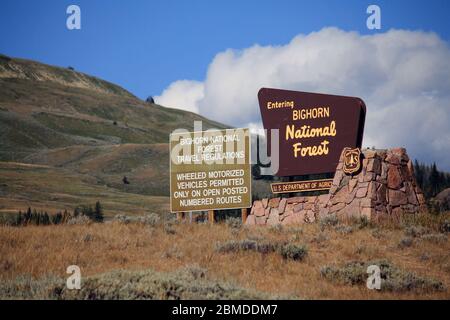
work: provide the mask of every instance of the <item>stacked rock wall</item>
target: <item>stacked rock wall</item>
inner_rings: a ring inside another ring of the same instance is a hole
[[[327,215],[334,214],[343,219],[365,216],[371,220],[377,221],[384,218],[391,218],[398,220],[401,214],[415,214],[425,210],[425,199],[415,180],[412,163],[403,147],[389,150],[363,150],[362,170],[354,175],[346,175],[343,171],[343,155],[337,167],[332,186],[328,194],[317,196],[310,196],[266,199],[255,201],[246,222],[247,225],[265,225],[301,223],[309,223]]]
[[[320,212],[325,210],[325,207],[328,202],[329,195],[322,195],[320,196],[292,197],[290,198],[280,198],[264,199],[260,201],[254,201],[250,214],[247,218],[246,223],[248,225],[263,225],[290,224],[313,223],[320,214]]]
[[[364,150],[362,169],[358,175],[348,176],[342,171],[343,163],[342,156],[336,172],[330,192],[330,198],[327,205],[328,213],[344,217],[363,216],[373,219],[383,218],[387,216],[397,219],[404,213],[417,213],[424,209],[425,200],[422,192],[416,183],[412,163],[403,147],[389,150]]]

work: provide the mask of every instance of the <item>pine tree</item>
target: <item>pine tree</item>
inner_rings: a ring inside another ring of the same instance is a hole
[[[50,223],[50,218],[47,212],[45,212],[42,217],[42,224],[45,225],[49,225]]]
[[[50,223],[55,225],[58,224],[58,218],[60,214],[60,212],[57,212],[57,213],[51,216],[50,217]]]
[[[25,224],[26,224],[30,223],[32,216],[31,208],[29,207],[28,206],[27,212],[26,212],[24,220],[25,220]]]
[[[434,162],[431,168],[430,176],[429,180],[431,196],[433,197],[438,193],[439,189],[439,173],[436,166],[436,162],[435,164]]]
[[[416,180],[418,185],[422,190],[426,199],[430,199],[435,196],[440,192],[445,189],[450,187],[450,174],[438,170],[436,164],[434,163],[431,165],[426,165],[415,160],[414,164],[414,168]]]
[[[37,209],[33,209],[32,217],[31,218],[32,224],[37,225],[39,225],[39,215],[37,211],[35,210]]]
[[[416,159],[414,163],[414,170],[416,178],[417,183],[422,190],[424,186],[424,172],[422,168],[417,159]]]
[[[17,226],[21,226],[23,224],[23,220],[22,213],[20,210],[19,212],[16,219],[16,224]]]
[[[95,205],[94,215],[93,220],[97,222],[103,222],[104,218],[103,213],[103,209],[101,204],[98,200]]]
[[[445,189],[445,185],[446,179],[444,172],[440,171],[439,174],[438,185],[438,189],[437,193],[438,193],[444,189]]]
[[[61,223],[67,223],[70,218],[70,213],[69,215],[66,209],[64,212],[64,214],[62,218]],[[77,207],[74,211],[74,213],[75,215],[75,211],[78,209]]]
[[[81,207],[81,214],[87,217],[92,220],[94,220],[94,211],[92,207],[84,205],[84,206]]]

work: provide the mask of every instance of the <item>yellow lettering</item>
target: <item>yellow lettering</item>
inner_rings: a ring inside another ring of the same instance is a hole
[[[298,111],[299,110],[294,110],[292,111],[296,113],[295,118],[295,120],[302,120],[320,118],[330,117],[330,112],[329,107],[317,107],[319,108],[302,109]]]
[[[286,125],[286,133],[285,140],[294,139],[299,139],[306,138],[319,137],[336,136],[337,132],[336,129],[336,125],[335,121],[332,121],[329,126],[322,127],[316,128],[310,128],[312,126],[304,125],[297,129],[296,130],[295,125]]]
[[[294,139],[294,125],[289,126],[288,124],[286,127],[286,140],[293,139]]]
[[[297,143],[293,145],[294,149],[294,157],[297,158],[298,156],[298,151],[300,151],[301,150],[300,145],[301,147],[301,143]]]
[[[318,145],[303,147],[300,146],[303,144],[299,143],[301,142],[293,144],[293,148],[294,156],[297,159],[299,152],[301,157],[311,156],[309,157],[315,156],[328,155],[329,151],[328,144],[329,146],[329,142],[328,140],[324,140]]]

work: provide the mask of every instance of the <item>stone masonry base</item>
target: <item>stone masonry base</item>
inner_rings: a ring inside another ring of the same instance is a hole
[[[251,211],[246,221],[246,225],[259,225],[294,224],[311,223],[325,216],[334,214],[341,219],[357,218],[364,216],[373,221],[377,221],[386,218],[398,220],[402,214],[416,214],[425,210],[425,200],[422,192],[416,183],[412,163],[403,147],[386,150],[372,150],[368,149],[363,151],[362,169],[355,175],[346,175],[343,171],[343,158],[342,154],[330,189],[328,194],[317,196],[302,196],[298,197],[265,199],[254,201]]]

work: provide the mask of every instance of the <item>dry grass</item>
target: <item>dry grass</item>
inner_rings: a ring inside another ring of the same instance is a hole
[[[176,232],[167,232],[168,228],[162,225],[151,227],[136,223],[125,224],[114,222],[102,224],[40,227],[0,227],[0,279],[5,280],[26,274],[38,278],[51,274],[64,277],[67,266],[74,264],[80,266],[83,276],[89,276],[114,270],[140,270],[151,268],[157,271],[173,271],[187,265],[197,264],[208,271],[208,276],[214,280],[236,283],[245,288],[275,295],[290,296],[311,299],[450,299],[450,247],[448,239],[443,242],[426,241],[416,237],[410,247],[401,248],[397,245],[406,236],[403,228],[384,228],[380,230],[368,227],[361,229],[353,226],[353,232],[344,234],[334,227],[328,227],[322,232],[319,224],[281,228],[231,228],[224,224],[209,225],[205,224],[176,224],[170,227]],[[448,290],[441,292],[378,292],[369,290],[363,285],[353,286],[338,284],[328,281],[321,276],[320,269],[326,265],[342,265],[352,260],[370,261],[386,259],[401,269],[441,281]],[[286,260],[276,252],[264,254],[252,251],[221,253],[215,250],[217,243],[245,239],[261,239],[265,241],[286,242],[307,246],[309,254],[301,261]],[[317,242],[317,235],[322,233],[327,235]]]

